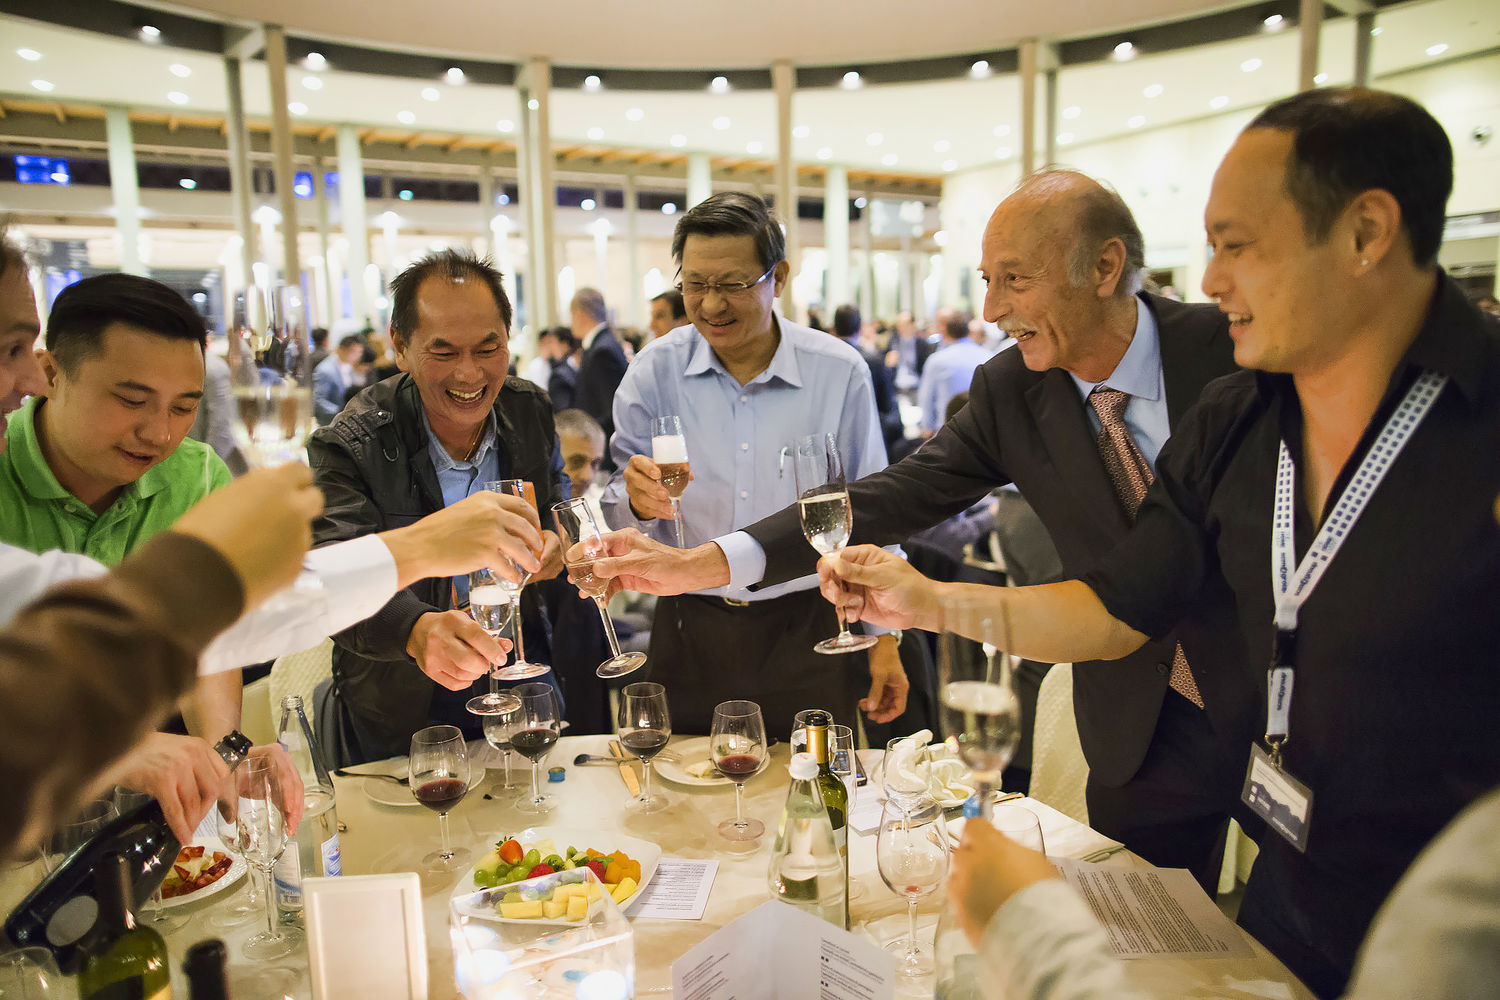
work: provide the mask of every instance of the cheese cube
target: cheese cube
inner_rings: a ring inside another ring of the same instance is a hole
[[[553,920],[563,918],[569,909],[569,899],[554,898],[543,903],[543,915],[546,919]]]
[[[633,878],[627,877],[612,888],[611,893],[612,897],[616,903],[622,903],[636,891],[638,884]]]
[[[581,921],[586,918],[588,911],[588,900],[582,895],[574,895],[568,900],[566,915],[566,919],[571,922]]]
[[[543,917],[543,902],[535,900],[525,900],[514,903],[502,903],[500,907],[500,915],[505,918],[512,919],[537,919]]]

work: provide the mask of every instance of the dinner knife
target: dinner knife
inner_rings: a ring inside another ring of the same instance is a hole
[[[611,756],[615,757],[619,762],[618,766],[620,775],[629,793],[633,796],[639,796],[641,792],[640,782],[624,753],[623,749],[617,740],[612,740],[609,745]]]

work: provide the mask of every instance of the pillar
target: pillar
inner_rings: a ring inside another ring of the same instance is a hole
[[[795,71],[791,62],[782,60],[772,64],[772,76],[777,104],[777,210],[781,216],[786,229],[786,252],[791,270],[781,296],[782,312],[789,317],[797,316],[793,280],[800,267],[800,244],[797,207],[795,166],[792,159],[792,102],[795,85]]]
[[[692,152],[687,157],[687,191],[685,208],[690,209],[708,198],[712,193],[711,168],[709,154],[702,152]]]
[[[287,95],[285,31],[280,25],[266,25],[265,30],[265,51],[271,103],[271,143],[274,154],[275,184],[282,217],[282,265],[286,284],[301,286],[301,273],[297,242],[298,230],[294,182],[293,145]]]
[[[254,183],[248,153],[248,139],[242,91],[241,60],[235,57],[226,57],[224,61],[227,99],[226,135],[234,224],[241,241],[239,280],[242,287],[248,287],[253,283],[252,262],[256,259],[255,233],[252,221],[252,206]]]
[[[339,191],[342,230],[348,244],[346,256],[347,279],[350,287],[352,312],[356,319],[374,321],[365,286],[365,275],[369,262],[369,247],[362,152],[358,133],[354,125],[339,125],[337,140]]]
[[[316,156],[313,163],[313,193],[321,254],[323,262],[322,273],[322,286],[318,293],[324,304],[322,325],[328,325],[341,316],[340,303],[338,299],[330,234],[330,220],[326,186],[327,160],[322,156]]]
[[[120,270],[126,273],[141,275],[147,274],[139,253],[140,225],[140,202],[137,169],[133,146],[133,138],[128,109],[121,107],[108,107],[106,111],[106,130],[112,198],[116,213],[116,226],[120,241]]]
[[[629,315],[643,325],[650,317],[645,306],[639,255],[638,220],[638,196],[635,174],[626,173],[623,183],[623,199],[629,291],[628,300]]]
[[[827,315],[831,317],[832,310],[851,301],[849,273],[850,243],[849,195],[847,168],[843,166],[830,166],[826,172],[824,199],[824,240],[827,257],[826,286]],[[866,218],[869,214],[867,203]]]
[[[1323,18],[1323,0],[1299,0],[1299,64],[1298,91],[1305,91],[1315,88],[1315,78],[1318,72],[1319,48]]]

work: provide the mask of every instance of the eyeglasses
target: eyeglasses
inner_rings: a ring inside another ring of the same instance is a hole
[[[674,287],[686,297],[700,298],[712,292],[726,298],[744,296],[771,277],[775,270],[774,266],[752,282],[706,282],[694,280],[679,280]]]

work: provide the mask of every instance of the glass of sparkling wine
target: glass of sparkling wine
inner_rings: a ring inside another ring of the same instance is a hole
[[[595,673],[601,677],[619,676],[633,672],[646,662],[646,654],[637,651],[622,653],[606,604],[608,581],[595,576],[592,569],[594,561],[606,552],[601,532],[585,498],[575,498],[553,506],[552,510],[565,553],[564,561],[571,581],[581,593],[592,598],[596,603],[612,653],[611,657],[598,666]]]
[[[235,298],[226,354],[237,413],[231,425],[242,456],[250,467],[269,467],[295,461],[306,463],[306,439],[312,428],[312,378],[307,366],[310,351],[305,303],[299,286],[279,285],[250,285]]]
[[[1020,741],[1020,704],[1012,688],[1011,660],[1004,650],[1010,645],[1004,608],[986,600],[961,602],[944,610],[944,629],[938,641],[938,668],[940,720],[948,741],[972,771],[981,817],[989,821],[992,815],[992,796]]]
[[[482,568],[468,574],[469,611],[472,618],[490,637],[499,638],[508,620],[513,622],[518,636],[520,629],[518,606],[511,588],[518,586],[486,569]],[[466,704],[466,710],[478,716],[500,715],[514,711],[520,703],[513,694],[499,691],[499,680],[506,679],[505,668],[492,666],[489,672],[489,689],[486,694],[472,698]]]
[[[513,583],[498,576],[494,577],[495,582],[507,592],[514,626],[515,660],[508,665],[492,672],[492,676],[502,680],[526,680],[546,673],[551,669],[549,665],[527,662],[522,631],[521,592],[531,576],[517,564],[511,563],[521,578],[519,583]],[[522,498],[536,511],[536,497],[533,485],[523,480],[512,479],[487,482],[486,489]],[[471,608],[473,600],[471,591]]]
[[[681,496],[688,484],[690,476],[688,455],[680,417],[674,415],[655,418],[652,422],[652,458],[660,472],[660,482],[670,495],[679,549],[686,548],[680,501]]]
[[[845,477],[834,434],[819,434],[800,438],[792,448],[797,496],[803,534],[816,551],[823,555],[837,554],[845,547],[852,531],[852,511]],[[815,644],[814,651],[825,654],[837,654],[866,649],[876,644],[876,636],[854,634],[850,632],[841,610],[836,609],[839,625],[839,635]]]

